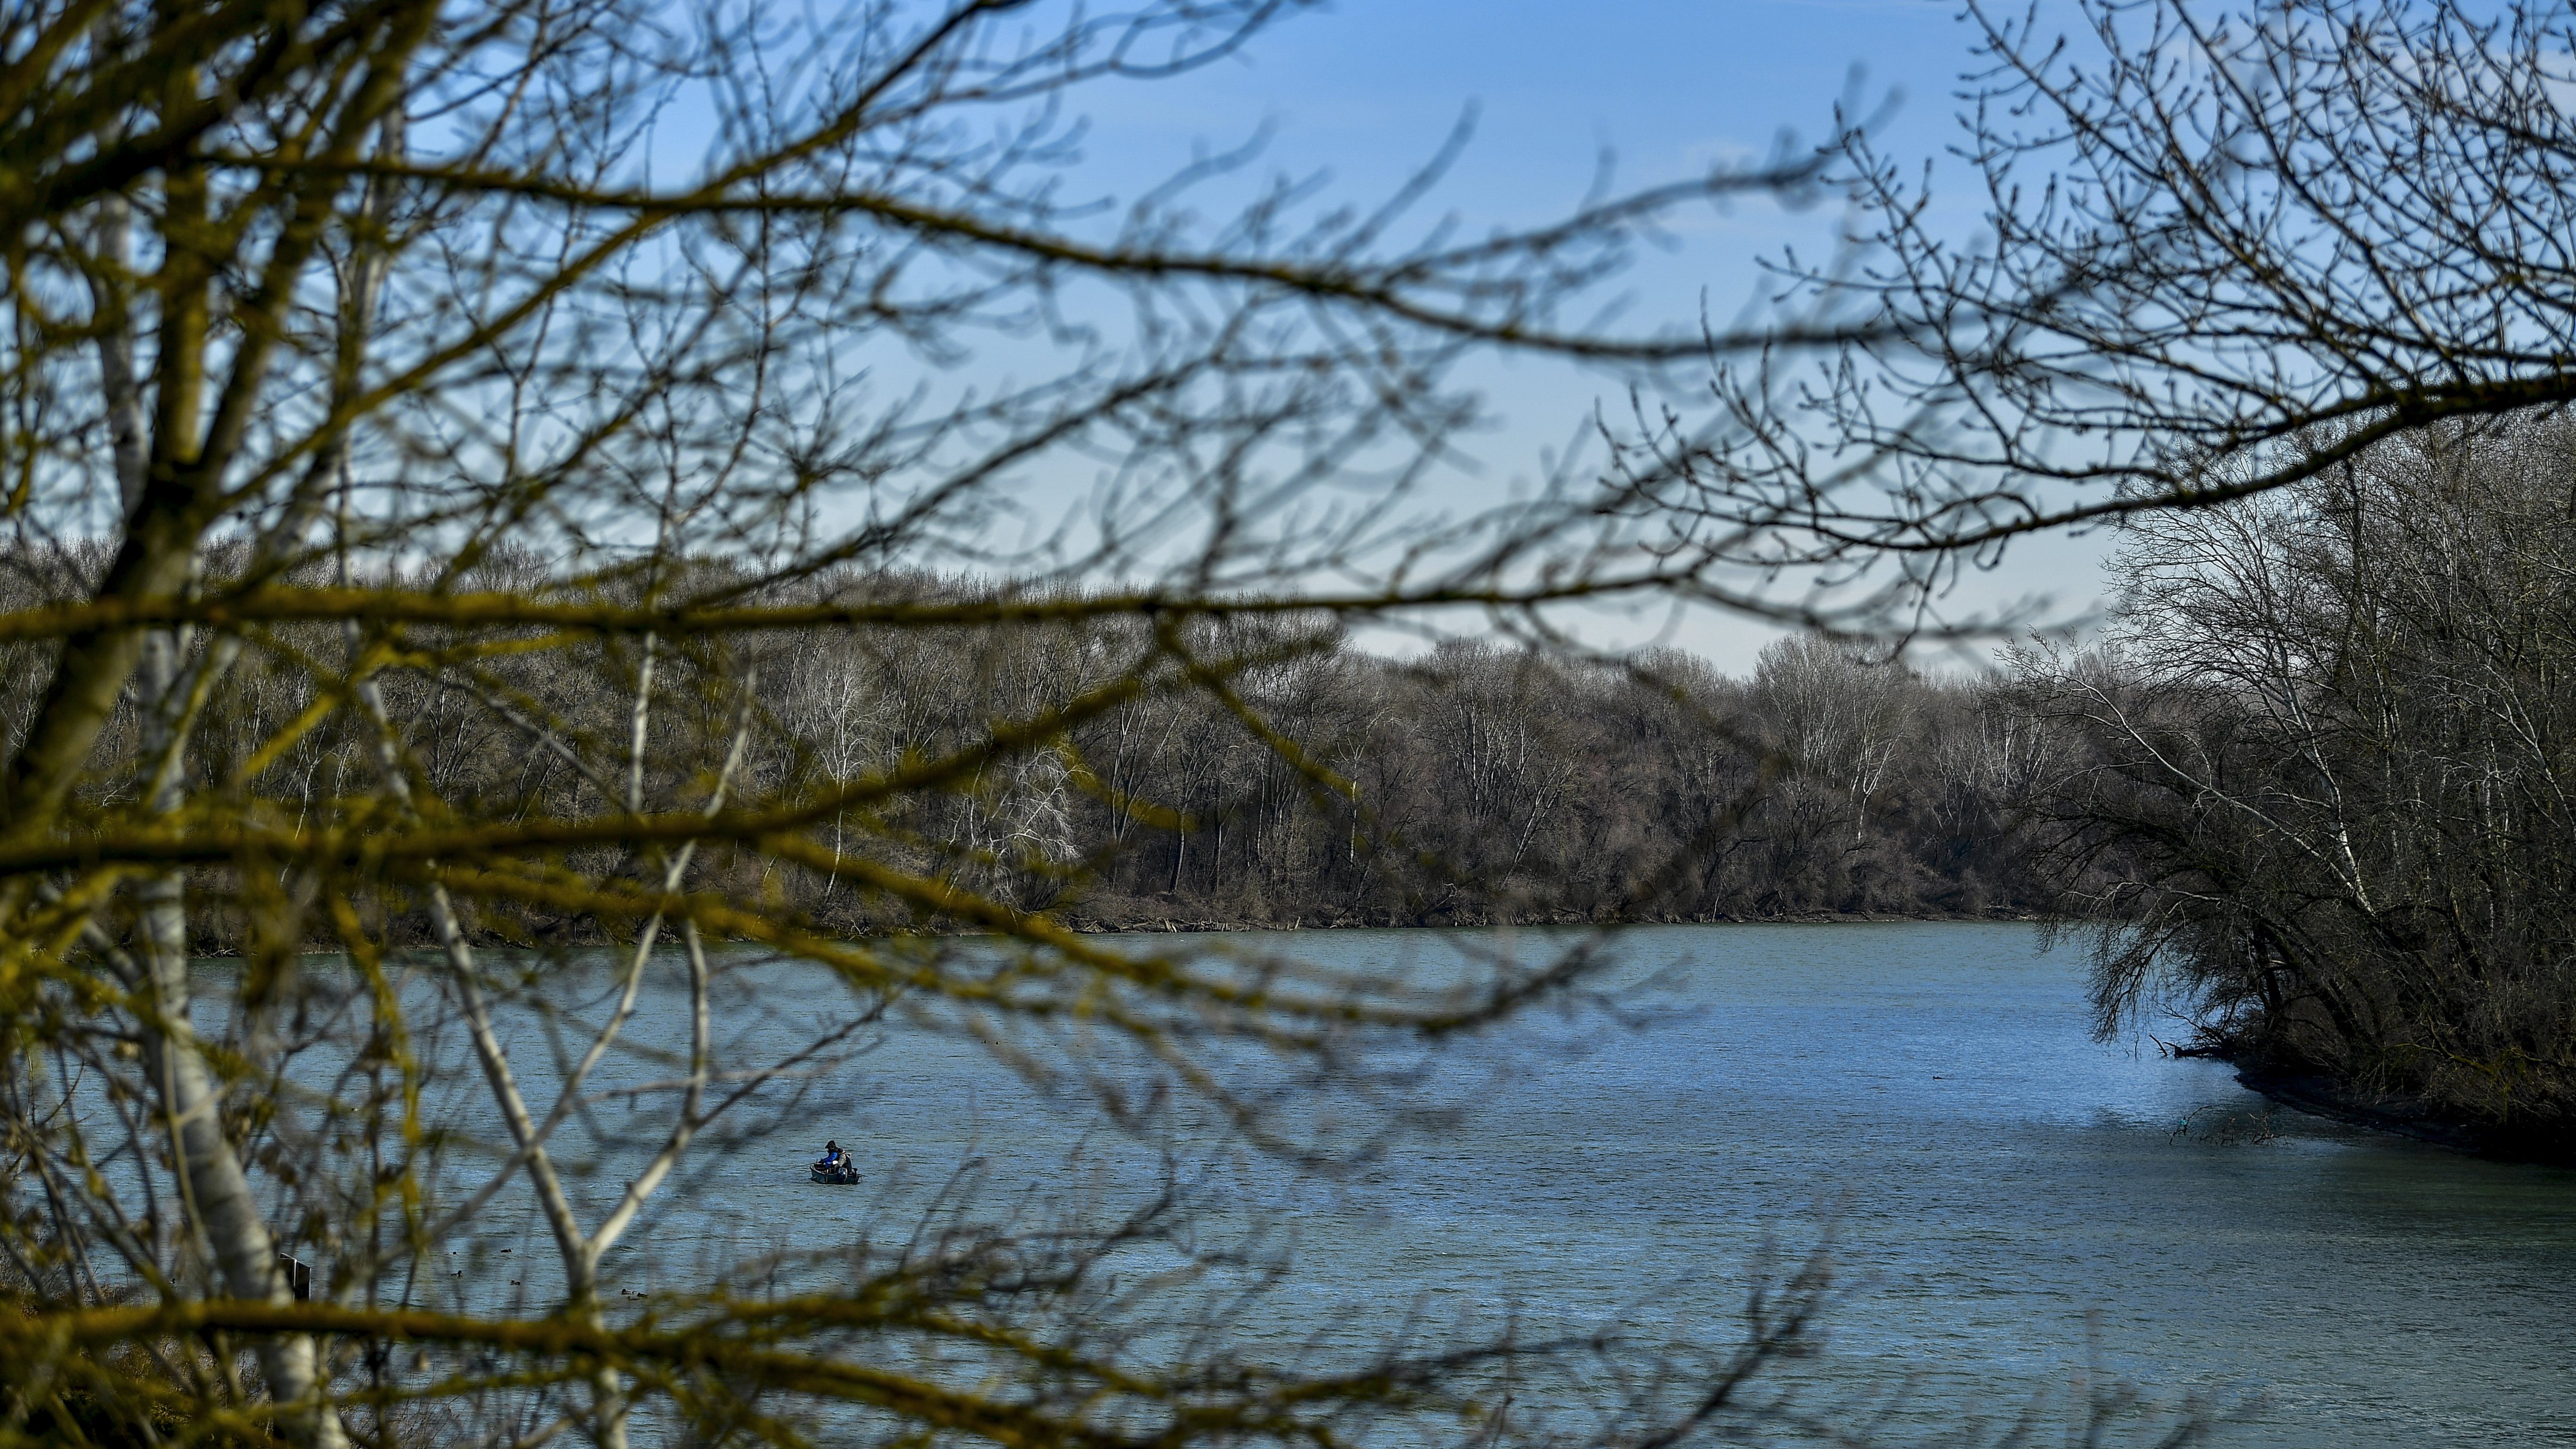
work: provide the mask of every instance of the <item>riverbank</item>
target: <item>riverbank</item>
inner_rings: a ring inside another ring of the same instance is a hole
[[[1236,932],[1356,929],[1466,930],[1532,928],[1600,928],[1620,926],[1835,924],[2039,923],[2048,918],[2016,903],[1966,909],[1887,911],[1702,912],[1644,912],[1616,917],[1577,911],[1497,911],[1471,908],[1415,913],[1380,911],[1312,911],[1241,915],[1176,908],[1171,903],[1134,899],[1081,902],[1053,913],[1067,929],[1085,933]]]
[[[2238,1064],[2239,1083],[2293,1109],[2347,1125],[2400,1136],[2468,1154],[2503,1161],[2576,1167],[2576,1142],[2563,1131],[2518,1131],[2470,1121],[2420,1098],[2399,1094],[2363,1092],[2320,1075],[2287,1073]]]
[[[1806,912],[1771,914],[1659,914],[1606,918],[1571,912],[1497,914],[1489,918],[1425,917],[1356,912],[1247,918],[1140,909],[1103,913],[1078,909],[1050,914],[1055,925],[1078,934],[1210,934],[1358,930],[1612,929],[1631,926],[1901,924],[2040,924],[2050,918],[2016,907],[1997,907],[1975,912]],[[596,918],[532,915],[503,926],[477,920],[463,932],[469,943],[481,949],[534,949],[608,946],[631,938],[602,931]],[[812,923],[812,928],[847,939],[895,936],[988,936],[991,927],[941,919],[895,922],[851,917]],[[238,923],[210,911],[199,918],[189,943],[190,956],[220,960],[241,955],[242,934]],[[407,947],[430,948],[437,939],[426,916],[417,914],[387,923],[388,940]],[[338,950],[338,939],[316,936],[304,948],[324,955]]]

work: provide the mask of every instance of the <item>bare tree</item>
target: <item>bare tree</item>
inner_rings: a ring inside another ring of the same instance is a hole
[[[2570,742],[2566,433],[2557,423],[2399,434],[2323,474],[2252,500],[2142,524],[2120,555],[2125,603],[2107,654],[2030,660],[2026,681],[2037,716],[2063,730],[2062,766],[2034,783],[2062,882],[2105,929],[2095,987],[2104,1027],[2171,1008],[2200,1028],[2202,1044],[2275,1075],[2308,1076],[2470,1126],[2493,1144],[2554,1155],[2566,1152],[2576,1008],[2565,968]]]
[[[1994,630],[2017,620],[1949,602],[1962,570],[1995,567],[2014,539],[2253,495],[2327,471],[2385,438],[2434,422],[2564,406],[2576,393],[2565,302],[2576,116],[2567,105],[2566,17],[2553,7],[2282,0],[2243,5],[2085,3],[2069,32],[2052,11],[1969,6],[1977,47],[1952,158],[1933,168],[1855,131],[1835,175],[1865,194],[1844,248],[1827,261],[1784,259],[1781,283],[1809,315],[1860,330],[1864,337],[1822,362],[1791,350],[1722,360],[1709,416],[1651,406],[1622,437],[1611,495],[1704,558],[1735,563],[1738,601],[1860,633]],[[1957,223],[1961,186],[1984,214],[1972,231]]]
[[[1355,1122],[1364,1146],[1408,1113],[1381,1046],[1455,1037],[1579,980],[1595,952],[1426,983],[1095,942],[1038,908],[1071,864],[1063,821],[1078,791],[1165,822],[1173,808],[1082,757],[1081,732],[1145,702],[1182,711],[1362,820],[1351,779],[1264,717],[1241,683],[1330,653],[1343,620],[1465,604],[1528,617],[1556,602],[1688,583],[1695,565],[1600,532],[1571,504],[1440,533],[1409,521],[1404,491],[1477,414],[1453,369],[1497,349],[1630,369],[1701,354],[1690,326],[1621,335],[1569,319],[1658,217],[1693,199],[1812,190],[1813,156],[1596,201],[1552,225],[1467,238],[1410,217],[1420,186],[1373,210],[1319,210],[1287,183],[1215,226],[1188,210],[1207,165],[1120,209],[1069,192],[1080,137],[1064,99],[1216,61],[1295,8],[1281,0],[1151,0],[1105,13],[1002,0],[813,13],[751,3],[50,0],[0,16],[0,215],[6,218],[10,732],[0,822],[11,1313],[0,1326],[0,1412],[60,1438],[627,1443],[640,1416],[709,1439],[797,1442],[814,1423],[1009,1445],[1552,1437],[1500,1411],[1509,1378],[1603,1345],[1393,1346],[1358,1368],[1262,1364],[1225,1339],[1174,1345],[1151,1330],[1194,1314],[1101,1286],[1135,1244],[1181,1256],[1156,1285],[1207,1280],[1156,1202],[1109,1230],[975,1224],[799,1297],[723,1281],[642,1305],[610,1298],[602,1264],[711,1135],[873,1030],[953,1033],[1137,1126],[1160,1081],[1266,1152],[1325,1159],[1356,1145],[1299,1124]],[[1826,1284],[1808,1270],[1756,1304],[1742,1345],[1643,1370],[1597,1431],[1667,1445],[1748,1423],[1747,1379],[1807,1343]],[[504,1198],[531,1201],[555,1261],[501,1304],[446,1287],[445,1246]],[[888,727],[815,751],[812,654],[854,641],[945,709],[886,695]],[[664,1104],[622,1183],[584,1177],[611,1090]],[[786,966],[800,972],[805,1039],[784,1053],[724,1024]],[[1100,487],[1029,550],[1006,540],[1075,471]],[[819,877],[889,930],[852,937],[783,887]],[[1353,1112],[1292,1111],[1272,1090],[1281,1063]],[[1317,483],[1380,478],[1365,507],[1308,508]],[[237,946],[237,965],[191,965],[203,940]]]

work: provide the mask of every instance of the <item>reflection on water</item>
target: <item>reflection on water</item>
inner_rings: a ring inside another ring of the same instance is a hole
[[[1353,1177],[1321,1183],[1250,1163],[1229,1179],[1293,1234],[1302,1271],[1291,1310],[1347,1323],[1426,1309],[1435,1317],[1516,1312],[1536,1327],[1626,1321],[1722,1337],[1740,1304],[1746,1265],[1768,1236],[1803,1243],[1830,1219],[1854,1298],[1838,1320],[1826,1375],[1879,1384],[1915,1376],[1914,1412],[1933,1422],[1971,1405],[2004,1414],[2094,1357],[2164,1393],[2260,1391],[2265,1404],[2221,1442],[2269,1445],[2576,1444],[2576,1172],[2487,1163],[2269,1108],[2216,1063],[2174,1061],[2086,1038],[2079,959],[2041,953],[2028,926],[1840,925],[1640,929],[1623,942],[1629,1025],[1539,1019],[1469,1048],[1424,1092],[1473,1102],[1458,1130],[1406,1140]],[[717,1256],[777,1247],[818,1249],[917,1215],[960,1160],[980,1156],[995,1189],[1053,1182],[1076,1146],[1112,1174],[1150,1171],[1150,1150],[1102,1140],[1096,1115],[1044,1104],[971,1047],[894,1032],[815,1095],[813,1128],[703,1164],[618,1263],[639,1288]],[[1259,942],[1346,969],[1438,965],[1459,939],[1431,932],[1307,932]],[[802,1163],[828,1134],[854,1146],[871,1183],[852,1190],[808,1185]],[[736,1023],[786,1044],[813,1016],[793,995]],[[647,1110],[608,1130],[642,1154],[655,1120]],[[648,995],[638,1031],[666,1037],[668,1001]],[[505,1197],[480,1225],[503,1232],[525,1208]],[[593,1191],[622,1185],[615,1150],[596,1164]]]

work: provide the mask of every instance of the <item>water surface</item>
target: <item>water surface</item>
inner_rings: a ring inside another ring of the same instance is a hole
[[[1928,1428],[1970,1412],[2003,1415],[2095,1358],[2166,1397],[2259,1395],[2262,1404],[2218,1442],[2265,1446],[2576,1444],[2576,1171],[2489,1163],[2270,1107],[2221,1066],[2088,1039],[2078,955],[2042,952],[2036,929],[2015,924],[1645,928],[1621,943],[1627,1025],[1544,1017],[1468,1046],[1422,1092],[1473,1104],[1455,1130],[1403,1139],[1353,1177],[1313,1181],[1256,1160],[1218,1173],[1294,1239],[1301,1270],[1283,1334],[1315,1322],[1517,1313],[1535,1326],[1629,1323],[1720,1336],[1742,1304],[1747,1265],[1767,1238],[1798,1246],[1829,1230],[1853,1297],[1839,1313],[1826,1375],[1854,1385],[1916,1380],[1906,1417]],[[622,1260],[638,1279],[748,1248],[819,1248],[917,1213],[962,1159],[982,1162],[988,1192],[1058,1185],[1077,1147],[1097,1173],[1144,1175],[1154,1152],[1103,1137],[1096,1114],[1040,1099],[970,1046],[894,1033],[818,1094],[813,1141],[763,1143],[695,1177]],[[1439,968],[1465,936],[1350,930],[1246,940],[1348,969]],[[855,1148],[872,1184],[839,1191],[806,1185],[800,1157],[829,1133]],[[772,1028],[783,1042],[805,1014],[791,1009]]]

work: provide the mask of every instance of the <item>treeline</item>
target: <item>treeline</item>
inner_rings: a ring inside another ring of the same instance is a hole
[[[2494,1146],[2546,1156],[2576,1156],[2576,429],[2561,419],[2520,420],[2406,433],[2317,468],[2295,488],[2224,508],[2158,517],[2135,526],[2114,567],[2124,601],[2108,644],[2085,654],[2025,659],[2019,686],[2026,710],[2063,754],[2024,803],[2033,869],[2059,887],[2059,909],[2103,926],[2094,995],[2105,1019],[2165,1020],[2258,1071],[2478,1128]]]
[[[1357,648],[1326,624],[1202,620],[1163,632],[1134,619],[1046,618],[797,631],[775,640],[694,636],[677,645],[619,633],[539,651],[513,632],[414,629],[356,642],[338,625],[274,625],[253,633],[189,738],[185,768],[226,811],[281,829],[379,788],[375,736],[347,703],[317,698],[316,659],[373,680],[421,794],[475,818],[594,818],[626,801],[708,796],[707,764],[745,732],[727,792],[735,803],[847,793],[846,807],[798,820],[799,861],[708,849],[696,874],[751,870],[772,908],[836,933],[961,924],[871,880],[870,862],[930,876],[1083,926],[1431,924],[2025,914],[2038,906],[2008,843],[2011,805],[2041,761],[2031,724],[1993,683],[1937,680],[1827,643],[1791,638],[1769,647],[1750,678],[1731,678],[1678,651],[1610,665],[1471,641],[1396,660]],[[75,551],[19,556],[0,580],[2,609],[77,594],[99,560]],[[990,596],[952,581],[840,575],[802,586],[811,600],[940,601]],[[0,647],[0,702],[14,746],[50,664],[43,645]],[[537,560],[494,557],[452,589],[560,593]],[[110,731],[98,780],[130,781],[138,731],[129,702]],[[534,909],[486,928],[544,938],[596,928]],[[1073,708],[1040,748],[992,750],[994,737]],[[869,791],[867,781],[943,770],[941,791]],[[727,572],[712,566],[666,595],[720,593]],[[226,949],[231,926],[201,913],[202,949]],[[595,582],[594,595],[632,598],[647,580]],[[567,868],[616,869],[604,853],[572,849]]]
[[[1484,643],[1449,643],[1416,660],[1388,660],[1332,639],[1233,679],[1235,706],[1207,691],[1137,698],[1070,730],[1068,755],[1021,759],[958,792],[952,820],[907,822],[916,830],[1028,868],[986,885],[1084,924],[1390,925],[1647,919],[1782,919],[1844,914],[1971,916],[2031,909],[2005,842],[2008,798],[2031,763],[2026,736],[1990,689],[1943,683],[1804,639],[1773,644],[1750,679],[1729,678],[1678,652],[1605,667]],[[972,650],[926,644],[891,653],[852,639],[813,645],[773,699],[780,718],[825,767],[845,772],[949,753],[998,718],[1023,718],[1098,682],[1082,648],[1022,630],[980,637]],[[865,898],[835,898],[828,880],[808,908],[851,929],[873,924]]]

